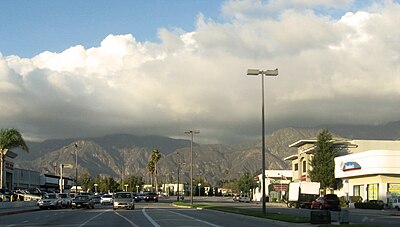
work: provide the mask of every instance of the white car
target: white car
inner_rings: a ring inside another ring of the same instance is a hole
[[[52,208],[56,209],[61,208],[62,204],[62,200],[61,199],[57,193],[48,193],[44,195],[43,198],[38,201],[38,205],[40,209],[47,209]]]
[[[100,204],[102,205],[107,204],[113,204],[113,196],[110,194],[106,194],[102,196],[100,200]]]
[[[124,208],[132,210],[134,210],[135,206],[134,201],[134,197],[133,193],[129,192],[118,192],[114,195],[113,206],[113,210],[115,210],[119,208]]]
[[[239,197],[239,202],[250,202],[250,197],[247,197],[249,196],[245,194],[241,194]]]
[[[392,208],[394,209],[398,209],[396,210],[400,211],[400,197],[397,197],[393,199],[392,204]]]
[[[71,207],[72,199],[69,194],[65,193],[60,193],[59,196],[61,199],[61,203],[62,207],[70,208]]]

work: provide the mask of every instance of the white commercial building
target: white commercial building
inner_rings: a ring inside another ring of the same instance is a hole
[[[269,200],[270,201],[271,201],[275,198],[280,201],[282,197],[286,194],[288,189],[288,185],[291,181],[293,175],[292,170],[266,170],[265,173],[266,178],[265,180],[266,190],[265,188],[265,193]],[[258,187],[252,191],[252,197],[253,201],[262,201],[262,174],[261,174],[257,176],[256,175],[256,180],[259,186],[260,187]]]
[[[389,198],[393,196],[400,196],[400,140],[349,140],[341,138],[331,140],[333,145],[339,152],[340,156],[335,158],[335,177],[342,180],[342,187],[334,192],[340,196],[361,196],[363,200],[381,200],[386,203],[390,202]],[[297,148],[297,153],[284,159],[292,161],[293,181],[310,181],[309,173],[312,168],[310,164],[316,148],[317,139],[302,139],[288,146]]]
[[[335,178],[342,179],[343,184],[343,188],[337,192],[338,196],[361,196],[363,200],[381,200],[386,203],[390,202],[389,198],[393,196],[400,196],[400,150],[369,150],[361,152],[342,156],[335,158]]]

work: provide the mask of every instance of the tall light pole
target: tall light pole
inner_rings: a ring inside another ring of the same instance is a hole
[[[75,188],[77,194],[78,187],[77,189],[78,185],[77,186],[78,178],[78,148],[77,150],[78,146],[76,143],[74,144],[75,148],[76,159],[75,162],[76,160],[75,165]]]
[[[193,205],[193,140],[194,134],[198,134],[201,132],[198,130],[185,130],[184,133],[186,134],[190,134],[191,136],[191,169],[190,186],[190,193],[191,201],[191,205]]]
[[[278,74],[278,69],[272,70],[247,69],[247,75],[256,76],[261,75],[262,81],[261,79],[262,87],[262,204],[263,202],[262,210],[265,215],[266,212],[266,206],[265,185],[265,131],[264,102],[264,76],[277,76]]]

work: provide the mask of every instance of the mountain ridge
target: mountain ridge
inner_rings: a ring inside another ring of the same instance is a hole
[[[148,180],[146,169],[147,163],[152,150],[156,148],[161,151],[162,157],[158,164],[160,179],[169,180],[176,179],[178,163],[183,163],[181,171],[183,181],[189,181],[190,165],[190,140],[176,139],[160,136],[137,136],[120,133],[101,137],[81,139],[75,138],[51,140],[40,142],[28,142],[31,153],[18,152],[19,157],[14,160],[17,168],[26,168],[38,171],[42,173],[56,173],[55,165],[62,163],[75,165],[75,156],[77,151],[79,173],[87,172],[93,176],[111,176],[119,179],[132,175],[141,176]],[[193,151],[194,176],[203,177],[209,182],[213,184],[223,179],[227,180],[237,178],[244,173],[257,174],[261,172],[261,139],[231,145],[221,144],[208,144],[202,145],[194,144]],[[266,136],[266,169],[290,169],[290,163],[282,159],[298,152],[293,148],[289,148],[289,145],[301,139],[316,138],[322,129],[328,129],[336,137],[351,138],[351,135],[365,136],[360,139],[374,138],[377,132],[373,130],[378,126],[357,126],[352,132],[351,127],[343,127],[343,125],[335,125],[334,127],[322,126],[315,128],[290,127],[277,130]],[[400,121],[379,126],[380,130],[385,132],[379,138],[391,139],[400,137]],[[64,169],[65,175],[75,179],[74,169]],[[395,133],[386,138],[387,131]]]

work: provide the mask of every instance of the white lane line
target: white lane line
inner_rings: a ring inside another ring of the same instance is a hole
[[[104,211],[101,213],[100,213],[93,217],[89,219],[85,222],[78,226],[81,227],[85,225],[92,220],[106,212],[110,210],[106,210]]]
[[[222,226],[216,225],[215,224],[199,219],[186,215],[172,211],[168,211],[174,214],[182,216],[196,221],[201,222],[208,225],[216,227],[220,227]]]
[[[145,210],[147,208],[143,208],[142,211],[143,215],[148,219],[149,222],[150,220],[151,224],[153,224],[154,227],[160,227],[160,225],[159,225],[147,214]]]
[[[132,225],[130,226],[136,227],[140,227],[127,218],[123,216],[115,211],[114,212],[115,214],[121,217],[129,223]]]

